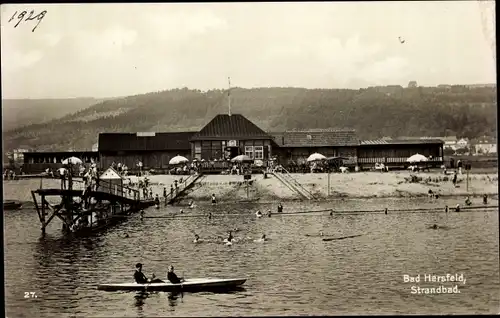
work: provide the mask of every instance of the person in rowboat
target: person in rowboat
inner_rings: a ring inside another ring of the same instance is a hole
[[[171,264],[168,269],[167,275],[167,279],[173,284],[179,284],[185,280],[182,278],[177,277],[177,276],[174,272],[174,268]]]
[[[144,273],[142,271],[142,265],[141,263],[137,263],[136,266],[136,270],[134,274],[134,278],[136,282],[136,283],[140,284],[157,283],[163,283],[163,281],[159,279],[155,279],[154,276],[150,279],[148,279]]]

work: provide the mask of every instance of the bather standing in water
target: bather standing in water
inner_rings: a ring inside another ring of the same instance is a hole
[[[211,201],[212,205],[215,205],[216,203],[216,199],[215,194],[212,194]]]
[[[484,194],[483,197],[483,204],[488,204],[488,198],[487,194]]]
[[[283,211],[283,207],[281,202],[280,202],[277,208],[277,212],[280,213],[284,212]]]

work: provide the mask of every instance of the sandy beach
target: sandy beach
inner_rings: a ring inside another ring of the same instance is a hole
[[[330,174],[330,195],[328,195],[328,174],[291,174],[294,179],[301,184],[318,199],[355,198],[375,198],[427,196],[429,189],[441,196],[481,196],[485,194],[492,196],[498,196],[498,174],[469,174],[469,191],[467,191],[466,180],[466,175],[459,175],[456,188],[451,181],[452,176],[435,173],[423,173],[413,174],[419,179],[411,181],[409,171],[384,173],[376,172],[367,172],[340,174]],[[299,195],[291,190],[270,174],[266,179],[262,174],[252,175],[252,183],[247,187],[241,175],[205,175],[190,189],[182,201],[208,201],[213,193],[222,202],[249,201],[270,202],[278,200],[288,201],[302,199]],[[4,181],[4,200],[32,201],[31,191],[40,187],[40,179],[28,179],[22,180]],[[162,195],[164,186],[169,192],[171,183],[187,176],[163,175],[153,175],[148,177],[154,194]],[[60,187],[60,181],[56,179],[43,179],[43,187]],[[129,176],[127,182],[138,183],[138,176]]]
[[[469,191],[467,191],[466,180],[466,174],[459,175],[456,188],[451,181],[452,175],[445,175],[437,173],[420,173],[414,174],[419,180],[415,182],[410,182],[410,173],[406,171],[385,173],[373,172],[350,173],[344,174],[330,174],[330,195],[328,195],[328,174],[291,174],[294,179],[301,184],[317,198],[322,199],[333,199],[342,197],[351,198],[365,198],[410,197],[427,196],[429,189],[441,196],[481,196],[485,194],[492,196],[498,196],[498,174],[469,174]],[[212,194],[215,194],[219,201],[254,201],[265,202],[279,200],[301,200],[300,196],[293,192],[273,176],[269,175],[266,179],[261,174],[252,176],[252,182],[248,188],[248,197],[246,186],[241,175],[206,175],[199,179],[183,200],[209,200]],[[149,176],[152,186],[153,192],[162,195],[165,186],[168,192],[173,181],[185,176],[161,175]],[[129,177],[132,182],[137,183],[137,177]]]

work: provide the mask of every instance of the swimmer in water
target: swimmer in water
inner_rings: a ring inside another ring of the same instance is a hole
[[[483,204],[488,204],[488,198],[487,194],[484,194],[483,197]]]
[[[189,204],[189,208],[192,209],[196,207],[196,205],[195,205],[193,200],[191,200]]]
[[[263,234],[260,239],[255,240],[255,242],[263,242],[267,241],[266,235],[264,234]]]
[[[330,211],[329,215],[332,216],[333,216],[333,211]]]
[[[271,217],[271,213],[272,215],[270,208],[267,212],[267,216],[270,217]]]
[[[225,239],[224,240],[225,243],[232,243],[233,238],[232,231],[228,231],[228,237]]]
[[[229,246],[233,244],[232,239],[233,241],[232,231],[229,231],[229,235],[227,239],[225,240],[224,240],[226,245]]]
[[[181,208],[180,213],[183,213],[183,209],[182,210]]]
[[[209,221],[212,217],[212,213],[210,212],[208,216]]]
[[[431,227],[434,229],[438,229],[438,225],[436,224],[435,224]]]
[[[461,205],[457,204],[455,210],[456,212],[460,212],[460,206]]]
[[[471,201],[469,197],[470,196],[467,196],[465,202],[466,205],[469,206],[473,203]]]
[[[323,231],[320,231],[319,236],[324,236],[324,235]]]
[[[261,216],[262,218],[262,213],[259,211],[257,211],[256,214],[256,216],[260,218]]]
[[[200,242],[200,238],[198,234],[195,234],[195,238],[193,242],[194,243],[199,243]]]
[[[127,238],[129,238],[129,234],[127,232],[124,237]]]

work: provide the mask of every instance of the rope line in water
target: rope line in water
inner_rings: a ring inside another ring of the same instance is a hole
[[[373,213],[385,213],[385,209],[379,210],[344,210],[325,209],[321,210],[315,210],[291,212],[285,212],[281,213],[277,212],[271,215],[289,215],[308,214],[326,212],[332,212],[336,214],[350,214]],[[434,208],[423,208],[405,209],[401,209],[387,210],[388,213],[402,213],[406,212],[419,213],[440,212],[444,213],[444,207]],[[165,218],[169,219],[180,218],[208,217],[208,214],[174,214],[176,215],[158,216],[145,216],[142,218],[159,219]],[[499,206],[475,206],[471,207],[461,207],[459,212],[482,212],[480,210],[484,210],[497,209]],[[229,213],[227,214],[212,214],[212,217],[219,216],[240,216],[246,214],[236,213]],[[449,207],[449,213],[458,213],[454,211],[454,207]],[[263,215],[263,219],[267,217],[266,215]]]

